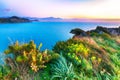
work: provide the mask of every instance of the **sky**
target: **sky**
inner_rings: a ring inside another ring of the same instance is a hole
[[[69,18],[84,18],[101,19],[120,19],[120,0],[0,0],[0,17],[5,16],[14,16],[14,15],[18,16],[35,17],[52,17]]]

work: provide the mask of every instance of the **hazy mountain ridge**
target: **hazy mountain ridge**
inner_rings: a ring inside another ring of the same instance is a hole
[[[108,22],[112,23],[110,22],[115,23],[120,23],[120,19],[97,19],[83,18],[68,18],[70,19],[65,18],[53,17],[45,17],[41,18],[37,17],[21,17],[14,16],[10,17],[1,17],[0,19],[0,23],[10,23],[23,22]]]
[[[28,19],[26,18],[16,17],[18,16],[13,16],[11,17],[6,17],[0,18],[0,23],[19,23],[28,22],[32,22]]]

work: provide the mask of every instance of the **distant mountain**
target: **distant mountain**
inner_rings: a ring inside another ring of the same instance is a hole
[[[29,19],[25,18],[17,17],[18,16],[14,16],[10,17],[6,17],[0,18],[0,23],[18,23],[31,22]]]
[[[61,18],[51,17],[39,18],[35,18],[37,17],[29,18],[29,17],[27,18],[33,21],[46,22],[90,22],[92,20],[88,19],[81,19],[77,18],[65,19]]]
[[[38,21],[63,21],[63,19],[61,18],[49,17],[45,17],[47,18],[39,18]]]
[[[68,19],[58,18],[52,17],[48,17],[46,18],[38,18],[38,21],[43,22],[41,21],[50,22],[54,22],[52,21],[57,22],[114,22],[117,23],[115,22],[120,23],[120,19],[96,19],[82,18],[72,18]]]
[[[106,22],[115,23],[120,23],[120,19],[96,19],[82,18],[71,18],[67,19],[61,18],[56,17],[58,18],[54,17],[47,17],[43,18],[33,17],[21,17],[14,16],[10,17],[6,17],[0,18],[0,23],[13,23],[26,22],[104,22],[102,23]]]

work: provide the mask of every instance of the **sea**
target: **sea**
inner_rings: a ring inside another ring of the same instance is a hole
[[[0,53],[4,53],[4,50],[8,48],[9,45],[13,44],[18,40],[22,45],[22,43],[26,43],[32,40],[34,40],[34,41],[37,45],[38,46],[41,42],[43,45],[41,49],[42,50],[49,49],[51,50],[58,41],[66,41],[68,39],[72,38],[73,34],[70,33],[71,30],[75,28],[79,28],[85,30],[85,31],[93,29],[97,28],[95,27],[97,26],[112,27],[116,27],[120,26],[120,24],[118,23],[107,23],[103,22],[105,23],[93,22],[32,22],[28,23],[10,23],[0,24]]]

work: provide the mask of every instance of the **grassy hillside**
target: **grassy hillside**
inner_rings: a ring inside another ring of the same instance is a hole
[[[6,60],[6,64],[2,65],[1,64],[0,73],[0,80],[16,80],[14,79],[21,80],[119,80],[120,78],[120,37],[118,36],[112,36],[106,33],[100,34],[94,32],[87,36],[83,36],[75,37],[66,41],[61,41],[57,42],[55,46],[54,45],[53,50],[49,50],[41,51],[40,49],[42,45],[41,43],[40,46],[37,47],[35,43],[32,41],[29,43],[21,44],[18,42],[17,42],[14,44],[9,46],[7,50],[5,50],[5,54],[7,55]],[[12,54],[12,56],[8,55],[11,54]]]
[[[118,36],[114,36],[114,37],[107,34],[106,33],[102,34],[95,33],[91,33],[89,37],[82,37],[66,40],[68,41],[63,41],[56,43],[53,50],[59,53],[59,52],[63,53],[64,57],[66,58],[68,62],[72,62],[74,65],[75,70],[78,75],[80,78],[80,80],[119,80],[120,78],[120,37]]]

